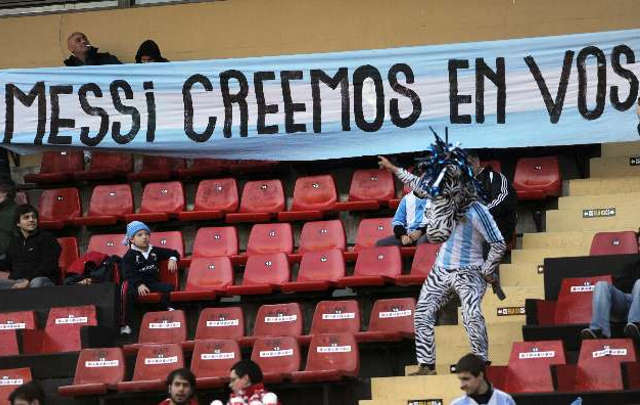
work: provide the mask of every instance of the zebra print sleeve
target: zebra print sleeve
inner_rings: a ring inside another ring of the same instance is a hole
[[[404,169],[400,168],[396,168],[395,174],[403,183],[408,185],[413,189],[417,188],[418,183],[420,179],[420,177],[416,176]]]
[[[481,270],[482,274],[485,276],[493,274],[497,268],[503,256],[506,251],[506,244],[503,240],[499,241],[490,243],[490,249],[488,253],[487,258],[483,264]]]

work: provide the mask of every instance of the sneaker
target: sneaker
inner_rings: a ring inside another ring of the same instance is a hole
[[[626,336],[633,339],[634,341],[639,342],[640,340],[640,324],[632,322],[629,322],[624,328],[624,332],[625,336]]]
[[[582,340],[595,339],[603,339],[604,337],[601,331],[588,328],[586,328],[580,331],[580,335]]]
[[[414,372],[408,374],[408,376],[419,376],[432,375],[436,375],[436,370],[434,369],[429,368],[429,366],[425,365],[419,365],[417,370]]]
[[[131,335],[132,331],[132,330],[129,325],[126,325],[121,327],[120,332],[121,335]]]

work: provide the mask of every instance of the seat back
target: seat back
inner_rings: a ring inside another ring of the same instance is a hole
[[[124,237],[124,234],[93,234],[89,239],[87,251],[93,251],[102,253],[108,255],[116,255],[121,257],[128,251],[128,246],[121,244]]]
[[[400,275],[402,270],[402,260],[399,246],[384,246],[382,247],[372,247],[360,250],[356,262],[353,275],[369,275],[395,277]]]
[[[201,211],[212,210],[225,212],[233,212],[238,209],[239,201],[236,180],[233,178],[218,179],[204,180],[199,183],[196,193],[194,207],[194,211]]]
[[[152,232],[150,238],[151,243],[155,246],[164,248],[173,249],[179,253],[180,257],[184,257],[184,244],[182,234],[180,231],[166,231],[164,232]]]
[[[543,199],[547,196],[555,196],[559,195],[561,191],[562,179],[557,156],[549,156],[547,157],[521,158],[517,160],[514,176],[513,186],[517,193],[519,198],[524,199]]]
[[[39,200],[39,219],[43,221],[68,220],[81,216],[81,209],[78,189],[74,188],[61,188],[55,189],[42,190]]]
[[[590,256],[601,255],[632,254],[638,254],[638,243],[637,234],[633,231],[622,231],[620,232],[599,232],[595,234],[592,240],[590,251]]]
[[[24,384],[32,381],[31,372],[29,366],[24,368],[6,369],[0,371],[0,403],[4,404],[8,404],[8,398],[15,389]]]
[[[117,216],[129,214],[133,213],[133,198],[130,184],[120,184],[118,185],[99,185],[94,188],[91,196],[88,213],[88,216],[107,216],[112,215]]]
[[[622,390],[623,386],[621,366],[621,362],[636,362],[635,348],[631,339],[603,339],[601,340],[583,340],[581,347],[578,362],[575,387],[577,391],[589,391]]]
[[[592,314],[592,298],[595,285],[598,281],[612,282],[612,275],[599,276],[572,278],[566,278],[562,280],[561,287],[558,296],[554,318],[555,324],[584,324],[590,322]]]
[[[0,313],[0,356],[19,355],[19,349],[16,331],[19,330],[32,330],[36,328],[35,312],[31,311],[18,311],[14,312]]]
[[[210,377],[228,377],[230,368],[242,358],[241,352],[238,344],[235,340],[227,339],[208,339],[196,341],[191,360],[191,370],[197,378]]]
[[[221,256],[219,257],[202,257],[192,259],[188,273],[185,287],[185,291],[206,290],[218,289],[233,284],[234,279],[233,268],[228,257]]]
[[[249,237],[246,251],[247,255],[276,253],[278,252],[291,253],[293,250],[293,237],[291,225],[288,223],[268,223],[266,224],[255,224],[252,228]]]
[[[429,274],[437,256],[441,244],[421,243],[416,248],[411,267],[410,274],[415,275],[422,275],[426,277]]]
[[[177,181],[170,182],[157,182],[145,184],[139,213],[152,213],[156,212],[167,213],[177,213],[185,210],[185,200],[183,187],[181,182]]]
[[[360,331],[360,312],[357,300],[344,300],[342,301],[322,301],[317,304],[315,309],[309,334],[330,333],[356,333]]]
[[[56,239],[61,248],[61,252],[58,263],[59,268],[63,271],[69,267],[79,256],[79,252],[77,243],[77,239],[74,237],[62,237]]]
[[[334,220],[320,221],[313,221],[304,223],[300,234],[299,243],[299,253],[322,250],[333,249],[345,250],[346,246],[346,239],[344,227],[339,219]]]
[[[253,336],[299,336],[302,334],[303,322],[301,308],[298,303],[288,303],[284,304],[262,305],[258,310],[255,321]]]
[[[121,347],[107,348],[83,349],[81,350],[78,357],[73,383],[75,385],[97,383],[104,383],[110,386],[114,386],[123,380],[125,376],[126,365]]]
[[[285,210],[285,200],[283,188],[281,181],[277,180],[248,181],[244,186],[240,205],[239,212],[256,213],[276,213]]]
[[[393,235],[393,228],[391,224],[392,218],[370,218],[366,219],[362,219],[359,224],[355,242],[354,250],[357,251],[364,248],[373,247],[379,239],[385,238]]]
[[[45,330],[46,335],[42,347],[42,353],[49,353],[73,351],[77,351],[81,349],[80,329],[85,326],[94,326],[98,325],[95,305],[86,305],[84,306],[51,308],[48,315]]]
[[[149,312],[145,313],[141,322],[138,340],[138,343],[148,344],[153,343],[165,344],[174,343],[180,343],[186,340],[187,334],[187,328],[185,315],[182,310],[175,310],[173,311],[167,311]]]
[[[293,199],[291,209],[292,211],[315,210],[330,210],[338,199],[336,188],[332,175],[321,175],[319,176],[309,176],[297,178],[294,186]]]
[[[133,159],[131,154],[119,152],[92,152],[91,161],[89,171],[115,170],[121,172],[129,173],[133,171]]]
[[[192,252],[194,257],[205,257],[232,256],[238,254],[238,238],[236,228],[231,226],[225,227],[203,227],[198,229],[194,240]]]
[[[348,376],[357,376],[359,371],[359,355],[358,346],[353,335],[346,333],[333,333],[329,334],[319,334],[312,337],[306,363],[305,371],[335,370],[339,370]]]
[[[331,249],[320,251],[310,251],[303,254],[299,267],[297,277],[297,281],[329,281],[336,282],[345,275],[345,265],[342,251],[337,249]]]
[[[56,151],[54,152],[44,152],[41,160],[40,173],[75,173],[83,170],[84,166],[84,159],[82,151]]]
[[[199,317],[195,335],[195,340],[206,339],[237,339],[244,336],[244,315],[240,307],[217,307],[215,308],[206,308],[202,310]]]
[[[184,367],[184,361],[181,346],[177,344],[152,344],[141,346],[137,354],[132,381],[155,380],[160,380],[164,381],[169,373],[176,369]]]
[[[566,363],[565,353],[562,340],[551,340],[549,341],[538,341],[514,342],[510,356],[504,383],[504,388],[509,392],[517,393],[532,392],[552,392],[554,390],[550,366],[564,364]]]
[[[379,201],[384,200],[389,200],[395,198],[395,182],[392,174],[385,170],[375,169],[360,169],[353,172],[349,194],[349,201],[375,200]]]
[[[280,337],[268,337],[258,338],[254,343],[251,356],[251,360],[259,365],[263,373],[267,374],[274,373],[290,373],[300,370],[301,362],[301,356],[298,342],[295,337],[286,336]]]
[[[282,253],[273,253],[271,254],[250,256],[247,261],[244,271],[242,285],[262,284],[281,284],[290,280],[290,266],[286,254]]]
[[[414,332],[414,315],[416,302],[414,298],[396,298],[394,299],[380,299],[374,302],[370,316],[368,330],[373,331],[398,332],[404,335],[413,336]]]

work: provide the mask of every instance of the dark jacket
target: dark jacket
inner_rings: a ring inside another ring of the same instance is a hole
[[[15,216],[15,212],[16,204],[13,199],[8,198],[0,204],[0,255],[4,254],[8,248],[10,242],[12,238],[14,230],[16,229]]]
[[[14,232],[8,248],[6,257],[1,263],[2,267],[10,270],[9,278],[14,280],[23,279],[31,280],[42,276],[47,277],[54,282],[58,279],[58,262],[61,252],[61,248],[56,239],[52,234],[38,229],[32,234],[25,239],[19,229]]]
[[[476,177],[483,189],[486,199],[485,204],[492,215],[505,240],[509,243],[515,230],[516,222],[516,207],[518,202],[516,192],[511,184],[504,175],[489,168],[484,168]]]
[[[147,284],[159,281],[159,270],[160,272],[159,262],[166,260],[172,257],[179,259],[179,255],[177,251],[170,249],[162,248],[153,246],[147,260],[141,252],[137,250],[129,249],[123,257],[121,262],[122,270],[125,280],[129,282],[133,287],[138,288],[140,284]]]
[[[98,65],[121,64],[117,57],[108,53],[99,53],[97,48],[92,47],[88,52],[86,63],[81,60],[74,55],[68,56],[70,57],[63,61],[66,66]]]
[[[170,62],[162,56],[158,45],[152,40],[145,40],[140,46],[135,57],[136,63],[141,63],[141,59],[142,55],[151,57],[155,62]]]

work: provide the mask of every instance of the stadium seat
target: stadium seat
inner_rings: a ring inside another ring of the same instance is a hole
[[[289,254],[293,252],[293,237],[291,225],[288,223],[271,223],[267,224],[256,224],[252,227],[247,244],[246,253],[247,256],[258,254],[266,254],[282,252]]]
[[[226,221],[230,223],[247,222],[264,222],[268,221],[276,214],[285,209],[285,198],[281,180],[263,180],[261,181],[248,181],[244,186],[238,213],[226,213]]]
[[[283,283],[281,288],[283,292],[294,292],[323,291],[328,289],[335,285],[339,280],[345,276],[345,265],[342,251],[335,249],[320,251],[311,251],[304,254],[300,263],[296,281]]]
[[[381,286],[396,278],[401,274],[402,266],[402,260],[399,247],[395,246],[386,246],[384,247],[374,247],[360,250],[355,266],[354,272],[352,276],[345,276],[338,281],[338,286],[343,287]]]
[[[87,250],[89,253],[90,251],[99,252],[108,255],[114,255],[122,257],[127,252],[128,248],[127,246],[122,244],[124,236],[123,234],[93,234],[89,239]]]
[[[152,232],[150,239],[151,243],[155,246],[176,250],[179,254],[181,258],[184,257],[184,244],[182,234],[180,231],[165,231],[161,232]]]
[[[292,204],[290,210],[278,213],[278,221],[313,220],[321,219],[325,212],[332,210],[338,198],[338,196],[332,175],[322,175],[320,176],[310,176],[297,178],[295,183]]]
[[[354,251],[358,252],[360,250],[366,248],[375,247],[377,240],[393,235],[393,229],[391,225],[392,218],[369,218],[367,219],[362,219],[358,227],[357,234],[355,242]]]
[[[139,349],[142,345],[149,344],[164,344],[181,343],[186,340],[187,334],[187,328],[185,314],[183,310],[168,311],[146,312],[143,317],[140,326],[138,339],[137,343],[122,346],[125,352],[134,352]]]
[[[42,155],[40,170],[39,174],[26,174],[24,177],[24,183],[36,183],[47,184],[68,182],[72,180],[74,173],[81,172],[84,168],[84,159],[82,151],[58,151],[56,152],[44,152]]]
[[[518,159],[515,170],[513,185],[520,200],[541,200],[549,197],[560,196],[562,189],[562,179],[557,156],[548,156],[550,157],[526,158],[522,158]]]
[[[112,225],[120,221],[124,220],[125,215],[132,214],[134,209],[132,192],[130,184],[121,184],[119,185],[102,185],[94,187],[90,200],[88,212],[86,216],[76,218],[72,221],[77,225],[97,226],[104,225]]]
[[[404,274],[395,278],[395,283],[398,285],[421,285],[430,272],[438,253],[441,244],[424,243],[417,245],[415,254],[413,258],[411,269],[409,274]]]
[[[344,227],[339,219],[333,220],[306,222],[303,226],[300,235],[298,253],[304,253],[312,251],[323,251],[329,249],[334,249],[345,250],[346,246],[346,239]]]
[[[190,167],[182,168],[177,170],[178,176],[181,178],[208,177],[219,174],[225,171],[226,160],[216,159],[194,159]]]
[[[136,220],[147,222],[161,222],[166,221],[184,210],[185,206],[185,198],[182,183],[177,181],[171,182],[156,182],[146,184],[143,191],[141,205],[138,213],[125,215],[126,222]]]
[[[61,307],[51,308],[48,315],[45,329],[24,330],[22,338],[23,348],[23,353],[28,354],[40,354],[78,351],[82,349],[80,328],[87,326],[97,326],[96,308],[92,305],[85,306],[67,307]]]
[[[324,334],[314,335],[310,344],[305,370],[292,373],[292,381],[296,383],[303,383],[325,381],[337,381],[346,377],[357,377],[359,370],[359,353],[356,341],[352,334],[340,333],[334,334]]]
[[[39,203],[39,226],[44,229],[61,229],[65,226],[73,224],[73,220],[81,215],[81,208],[79,196],[77,188],[61,188],[59,189],[53,189],[43,190],[40,196]]]
[[[183,221],[207,220],[223,218],[226,213],[234,212],[237,210],[239,202],[236,181],[233,177],[224,179],[204,180],[199,183],[196,193],[194,207],[192,211],[183,211],[178,214],[178,218]]]
[[[558,365],[554,367],[556,372],[557,382],[557,391],[564,392],[580,392],[601,391],[620,390],[624,389],[623,384],[621,365],[624,362],[636,362],[636,356],[633,342],[629,339],[600,339],[596,340],[583,340],[577,364]]]
[[[590,256],[601,255],[632,254],[638,254],[638,240],[637,234],[633,231],[622,231],[618,232],[599,232],[594,235],[590,250]]]
[[[480,162],[480,166],[484,168],[486,167],[490,167],[493,171],[502,173],[501,166],[501,162],[498,160],[489,160],[487,161],[482,161]]]
[[[62,282],[65,274],[65,271],[74,261],[78,259],[79,255],[77,240],[75,237],[63,237],[57,238],[57,242],[58,242],[61,248],[61,253],[59,258],[58,265],[60,269],[60,273],[62,277],[60,281]]]
[[[300,370],[301,360],[300,350],[298,342],[295,337],[287,336],[280,337],[265,337],[256,339],[252,349],[251,360],[258,364],[262,370],[264,383],[279,383],[286,379],[290,379],[293,372]]]
[[[253,335],[244,337],[238,340],[242,346],[252,345],[258,337],[264,337],[291,336],[298,338],[302,335],[303,323],[302,311],[299,303],[284,303],[286,304],[263,305],[258,309],[255,320]]]
[[[117,384],[117,391],[122,392],[166,391],[165,381],[168,374],[173,370],[184,367],[184,361],[181,347],[177,344],[152,344],[141,346],[138,351],[132,381],[124,381]]]
[[[184,290],[171,292],[170,295],[171,301],[177,302],[182,301],[193,301],[210,300],[215,299],[217,293],[225,291],[226,287],[233,284],[234,276],[232,264],[228,257],[221,256],[217,257],[203,257],[195,258],[191,260]]]
[[[397,298],[393,299],[380,299],[374,302],[369,319],[368,331],[357,333],[357,338],[359,342],[383,341],[396,341],[404,338],[409,339],[414,339],[414,315],[416,302],[414,298]]]
[[[229,382],[229,372],[232,366],[242,358],[241,352],[237,342],[231,339],[208,339],[204,340],[197,340],[194,345],[191,363],[191,370],[196,377],[196,385],[199,390],[223,387]]]
[[[29,197],[27,193],[22,191],[18,191],[20,192],[16,192],[16,195],[14,200],[17,205],[29,204]]]
[[[347,202],[340,202],[336,204],[336,209],[353,211],[358,210],[374,210],[379,208],[382,203],[387,204],[390,200],[395,199],[395,182],[392,174],[385,170],[375,169],[362,169],[354,171],[352,178]]]
[[[169,284],[173,286],[173,291],[177,291],[179,287],[179,271],[173,272],[173,273],[168,270],[168,261],[163,261],[159,263],[160,270],[159,273],[159,279],[161,282]],[[156,303],[160,302],[162,297],[162,293],[156,292],[151,292],[144,296],[138,296],[137,301],[141,303]]]
[[[244,315],[241,307],[212,307],[203,309],[200,313],[195,334],[195,341],[190,341],[183,342],[183,348],[188,351],[193,349],[194,343],[201,340],[220,339],[225,339],[238,340],[244,337]]]
[[[284,282],[290,281],[290,266],[286,254],[282,253],[272,253],[263,255],[251,255],[247,260],[243,276],[243,280],[241,285],[229,286],[226,289],[226,294],[231,295],[251,295],[270,294],[275,290],[279,290]]]
[[[58,387],[58,393],[62,396],[68,396],[72,397],[81,396],[93,396],[106,394],[108,390],[115,390],[118,383],[122,381],[125,377],[126,365],[122,349],[118,347],[114,348],[107,348],[85,349],[81,350],[78,357],[76,368],[72,385],[62,386]]]
[[[340,301],[321,301],[317,303],[312,320],[309,335],[303,336],[300,339],[301,344],[308,345],[313,335],[327,333],[349,333],[355,335],[360,331],[361,319],[359,306],[357,300],[342,300]]]
[[[137,181],[141,182],[160,181],[165,181],[177,175],[177,170],[185,167],[185,159],[170,158],[162,156],[158,156],[144,155],[142,161],[142,166],[140,171],[128,174],[128,180],[132,182]]]
[[[32,381],[31,371],[29,367],[24,368],[6,369],[0,370],[0,403],[5,404],[9,404],[8,398],[14,390],[20,386],[31,381]]]
[[[215,257],[222,256],[231,257],[235,260],[238,253],[238,238],[236,228],[231,225],[226,227],[205,227],[199,228],[194,239],[192,251],[192,258],[203,257]],[[187,259],[186,262],[193,259]]]
[[[124,177],[133,171],[133,158],[130,154],[119,152],[97,152],[93,151],[91,156],[91,160],[89,169],[84,171],[78,172],[74,174],[74,178],[78,180],[97,180],[110,179],[120,177]]]
[[[0,313],[0,356],[20,355],[17,335],[17,331],[29,329],[30,330],[36,329],[36,324],[35,313],[32,311],[18,311],[12,312]]]

